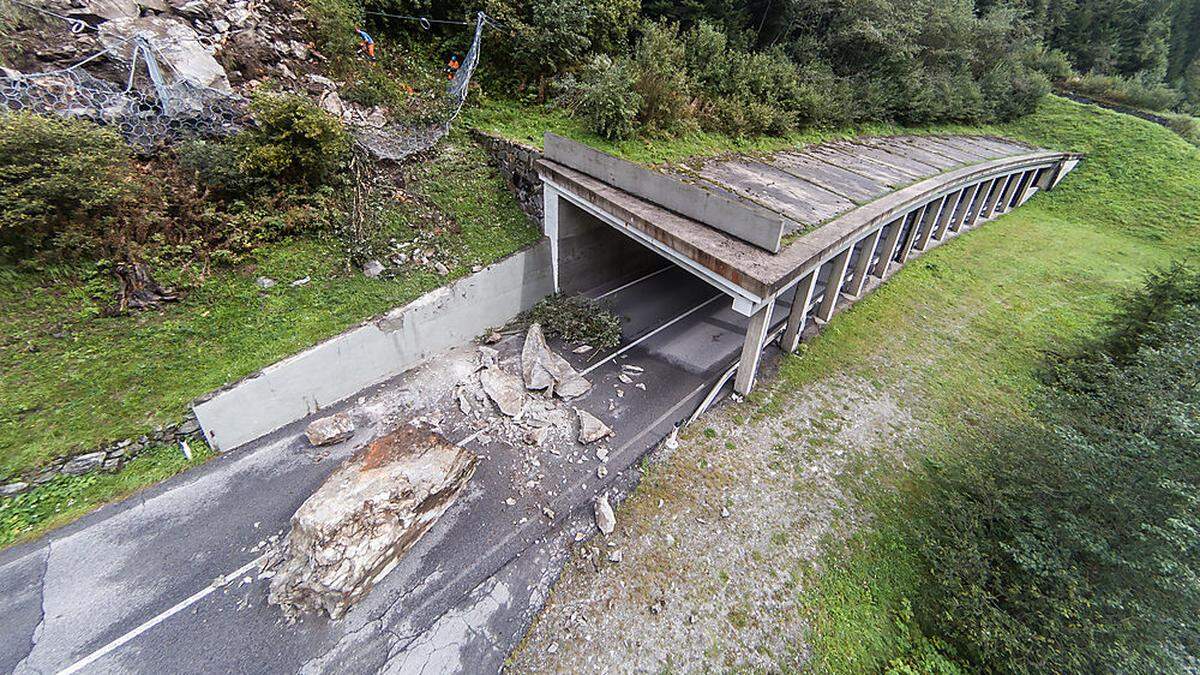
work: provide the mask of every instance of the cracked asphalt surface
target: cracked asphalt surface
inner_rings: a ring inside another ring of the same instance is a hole
[[[371,594],[339,621],[311,615],[291,625],[266,600],[268,582],[253,569],[238,578],[222,578],[259,557],[265,539],[282,533],[295,510],[340,462],[378,435],[432,410],[454,410],[453,386],[474,369],[474,348],[461,349],[370,391],[340,407],[354,416],[360,429],[353,439],[329,450],[309,448],[302,435],[304,420],[121,502],[102,509],[36,542],[0,553],[0,671],[20,673],[55,673],[92,657],[82,672],[412,673],[495,672],[526,631],[563,564],[567,549],[580,533],[592,534],[591,501],[601,491],[633,484],[637,461],[695,409],[740,351],[745,321],[720,299],[661,330],[588,375],[594,390],[569,404],[593,413],[614,428],[605,479],[597,479],[594,450],[573,442],[558,456],[541,457],[545,478],[535,490],[516,489],[510,477],[519,470],[523,450],[496,441],[466,445],[482,457],[477,474],[458,501]],[[713,288],[673,268],[608,297],[617,312],[628,317],[623,337],[627,346],[714,296]],[[621,363],[641,366],[646,391],[620,383]],[[466,420],[450,415],[440,429],[453,442],[469,436]],[[511,368],[520,346],[519,335],[501,342],[502,362]],[[574,355],[556,345],[581,370],[599,358]],[[192,603],[187,600],[212,585],[216,589]],[[776,309],[776,323],[786,317],[786,304]],[[96,651],[126,639],[97,658]],[[552,520],[543,515],[543,506],[556,513]]]

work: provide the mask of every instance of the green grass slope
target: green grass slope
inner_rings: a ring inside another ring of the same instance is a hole
[[[295,238],[262,246],[250,262],[235,269],[218,270],[186,294],[183,301],[156,311],[121,317],[96,317],[92,284],[84,267],[33,270],[8,264],[0,269],[0,480],[33,471],[55,458],[94,448],[103,443],[144,434],[158,425],[179,421],[192,399],[243,377],[371,317],[408,302],[448,281],[429,270],[413,270],[393,279],[371,279],[345,268],[338,241],[331,232]],[[539,234],[520,209],[482,149],[456,133],[427,165],[421,165],[408,188],[456,223],[460,231],[437,239],[443,258],[457,261],[450,278],[467,275],[473,265],[487,265],[537,240]],[[34,532],[48,519],[61,523],[64,510],[76,514],[185,468],[185,463],[156,454],[143,460],[172,470],[138,469],[138,479],[90,480],[88,490],[59,489],[62,499],[25,498],[35,504],[13,521],[17,507],[0,500],[0,545],[16,536],[15,530]],[[413,213],[402,204],[383,213],[383,232],[402,241],[417,235]],[[255,285],[259,275],[277,280],[278,285],[264,292]],[[164,281],[188,281],[180,271],[163,270]],[[293,287],[290,282],[307,277],[309,283]]]
[[[925,431],[906,451],[912,456],[939,456],[955,437],[977,433],[977,421],[985,416],[1025,417],[1037,367],[1046,352],[1063,349],[1090,332],[1111,309],[1114,295],[1138,282],[1146,271],[1178,259],[1193,259],[1200,249],[1200,151],[1164,128],[1124,115],[1051,97],[1031,116],[995,131],[1048,147],[1083,151],[1089,157],[1055,192],[1038,196],[1025,207],[915,261],[873,295],[839,317],[800,357],[787,359],[765,415],[818,379],[844,374],[866,378],[881,390],[901,389]],[[819,568],[803,567],[813,584],[803,599],[811,626],[814,672],[864,672],[902,666],[922,671],[930,669],[928,646],[906,619],[916,571],[900,531],[905,507],[892,488],[904,478],[895,466],[866,464],[848,480],[856,497],[874,513],[875,526],[857,533],[847,542],[831,542]]]

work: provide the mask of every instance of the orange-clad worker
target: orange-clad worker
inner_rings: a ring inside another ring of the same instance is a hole
[[[376,61],[376,52],[374,40],[370,35],[360,28],[355,28],[356,32],[360,38],[360,42],[358,52],[366,56],[370,61]]]
[[[461,66],[461,58],[459,54],[455,53],[450,56],[445,72],[449,80],[453,80]]]

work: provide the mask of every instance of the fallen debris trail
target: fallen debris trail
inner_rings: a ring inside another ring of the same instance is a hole
[[[638,459],[692,411],[737,356],[744,327],[740,318],[704,284],[675,269],[645,279],[606,298],[627,321],[622,346],[608,353],[573,353],[570,345],[551,345],[592,383],[586,395],[551,406],[543,395],[529,399],[555,432],[526,437],[527,430],[461,390],[460,383],[476,374],[481,356],[474,347],[459,350],[360,396],[341,409],[353,418],[357,432],[342,444],[313,449],[303,436],[304,421],[86,518],[35,543],[0,553],[0,672],[56,672],[80,663],[86,672],[415,672],[496,671],[525,631],[562,564],[568,544],[595,531],[593,510],[598,494],[616,498]],[[292,626],[267,599],[269,576],[245,566],[275,545],[295,510],[341,462],[372,439],[407,422],[422,425],[480,455],[476,474],[454,505],[371,592],[336,622],[311,613]],[[586,446],[578,441],[578,418],[571,415],[569,435],[553,420],[558,408],[585,410],[613,431]],[[509,373],[518,373],[523,334],[496,344],[495,363]]]

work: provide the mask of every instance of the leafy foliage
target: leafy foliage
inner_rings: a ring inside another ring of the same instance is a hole
[[[51,248],[64,253],[81,244],[87,249],[94,249],[95,240],[103,237],[123,208],[129,207],[141,189],[129,149],[115,132],[84,121],[22,113],[0,113],[0,244],[10,253],[26,253]]]
[[[576,81],[573,77],[564,84],[565,94],[560,97],[560,103],[586,119],[590,127],[607,140],[620,140],[630,137],[636,129],[636,118],[642,104],[642,98],[635,90],[636,79],[632,64],[627,58],[615,62],[609,57],[601,55],[596,57],[585,66]]]
[[[927,574],[922,621],[928,633],[944,637],[965,658],[983,668],[1006,671],[1161,671],[1176,669],[1180,652],[1196,653],[1200,599],[1200,393],[1200,273],[1178,268],[1152,276],[1143,290],[1125,299],[1107,335],[1051,367],[1051,386],[1037,412],[1041,425],[1017,427],[999,424],[975,450],[943,466],[931,466],[922,485],[916,532]]]
[[[604,350],[615,348],[620,343],[621,331],[621,319],[610,310],[599,303],[583,296],[571,296],[557,294],[543,299],[519,318],[519,323],[525,324],[540,323],[546,336],[558,337],[568,343],[575,344],[585,343],[597,349]]]
[[[255,122],[254,126],[237,137],[240,153],[239,168],[247,174],[269,180],[291,181],[313,187],[327,181],[345,164],[350,147],[349,136],[339,120],[301,96],[286,94],[259,94],[251,101],[251,109]]]

